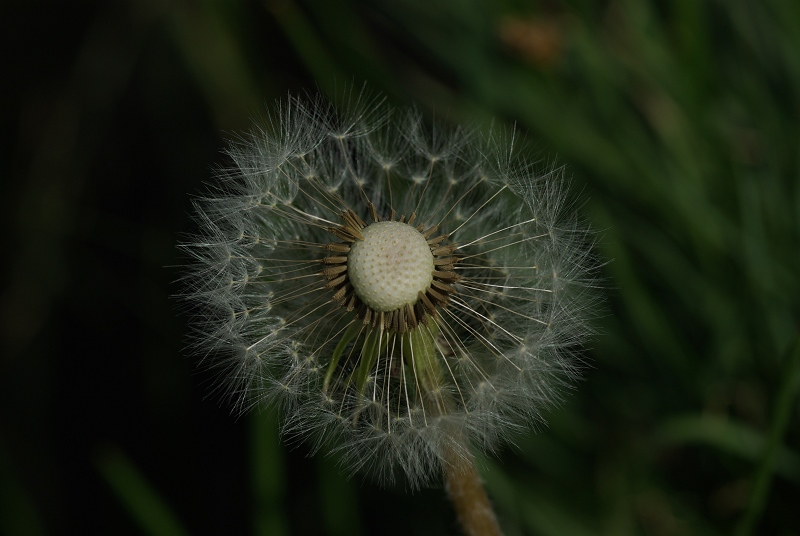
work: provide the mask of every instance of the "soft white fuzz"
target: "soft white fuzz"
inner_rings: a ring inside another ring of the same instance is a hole
[[[182,246],[192,258],[186,278],[187,296],[193,306],[196,350],[220,373],[219,389],[243,411],[264,402],[282,409],[284,434],[312,439],[314,448],[339,451],[350,470],[368,470],[387,482],[403,474],[412,487],[438,481],[452,453],[471,459],[470,448],[492,450],[517,431],[537,425],[579,375],[578,351],[589,330],[585,320],[594,313],[593,293],[596,263],[590,254],[592,238],[565,203],[565,182],[560,169],[537,173],[532,164],[517,154],[514,136],[431,127],[415,112],[392,113],[381,103],[358,96],[343,112],[322,100],[288,99],[264,125],[230,147],[231,166],[218,173],[218,187],[196,203],[199,232]]]

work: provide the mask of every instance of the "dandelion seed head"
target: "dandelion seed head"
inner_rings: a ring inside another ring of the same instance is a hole
[[[384,483],[403,477],[413,488],[439,479],[447,452],[464,452],[468,445],[492,451],[513,434],[539,423],[579,374],[578,347],[590,332],[587,322],[593,302],[586,294],[594,285],[596,265],[590,252],[591,237],[564,203],[564,178],[559,170],[537,175],[530,163],[517,154],[515,136],[430,126],[414,111],[392,115],[381,100],[352,94],[350,106],[341,111],[322,99],[287,99],[261,126],[229,147],[231,166],[218,172],[219,186],[196,202],[198,233],[181,245],[189,257],[184,293],[193,306],[194,346],[204,363],[219,369],[218,389],[240,412],[270,402],[283,413],[283,432],[289,438],[308,438],[313,449],[339,453],[350,471],[369,471]]]

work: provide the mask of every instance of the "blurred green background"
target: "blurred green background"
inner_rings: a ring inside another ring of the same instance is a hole
[[[545,168],[565,164],[575,198],[599,236],[598,254],[604,258],[605,302],[584,380],[549,417],[549,428],[517,437],[514,445],[481,462],[488,489],[508,535],[800,534],[800,3],[791,0],[549,1],[406,0],[248,1],[147,0],[56,2],[33,0],[0,6],[0,130],[2,256],[0,298],[0,534],[226,534],[283,535],[458,534],[454,516],[439,488],[410,495],[401,485],[388,489],[340,476],[333,459],[309,457],[306,445],[281,445],[271,412],[238,418],[210,394],[210,380],[183,351],[187,324],[173,299],[181,261],[175,248],[181,232],[191,231],[190,195],[202,191],[229,140],[288,92],[319,91],[334,95],[346,85],[366,84],[399,106],[414,103],[436,120],[470,124],[517,123]]]

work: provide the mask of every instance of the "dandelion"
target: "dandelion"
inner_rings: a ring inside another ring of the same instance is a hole
[[[290,98],[260,127],[228,149],[233,165],[219,173],[220,184],[214,194],[196,202],[201,233],[182,245],[191,256],[188,298],[199,306],[195,318],[197,348],[223,372],[220,387],[241,411],[266,401],[284,409],[283,433],[311,439],[313,447],[339,453],[350,471],[368,471],[387,483],[402,475],[413,488],[443,478],[467,531],[480,531],[480,522],[497,529],[489,508],[484,521],[464,519],[479,503],[489,507],[474,468],[472,449],[492,450],[517,431],[539,423],[578,374],[575,350],[587,333],[584,290],[592,284],[592,263],[587,251],[587,234],[564,207],[563,178],[558,170],[536,176],[530,163],[516,156],[513,136],[479,135],[459,129],[428,128],[418,113],[411,111],[393,117],[381,102],[359,96],[344,113],[324,101]]]

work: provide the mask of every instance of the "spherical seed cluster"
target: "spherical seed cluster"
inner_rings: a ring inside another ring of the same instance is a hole
[[[578,373],[574,352],[589,330],[584,321],[591,306],[585,295],[594,278],[587,233],[563,207],[563,178],[556,170],[540,176],[513,153],[514,138],[426,128],[418,113],[406,112],[394,117],[378,102],[360,99],[342,113],[320,99],[306,102],[290,98],[267,123],[229,150],[233,165],[219,174],[220,188],[196,204],[200,233],[182,245],[193,259],[186,277],[188,298],[195,306],[196,349],[221,371],[220,387],[242,411],[263,401],[276,403],[284,410],[284,433],[311,438],[315,447],[337,450],[351,470],[369,469],[388,482],[403,474],[414,487],[440,478],[443,461],[468,448],[492,449],[510,433],[539,422]]]
[[[363,230],[364,239],[354,243],[348,256],[347,270],[356,294],[367,305],[376,311],[387,312],[417,302],[419,292],[425,291],[432,281],[434,268],[433,256],[425,239],[416,229],[405,223],[388,221],[374,223]]]

